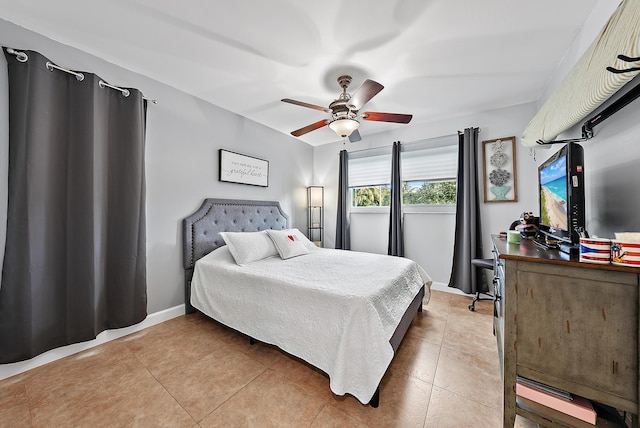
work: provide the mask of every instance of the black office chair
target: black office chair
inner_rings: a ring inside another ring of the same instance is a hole
[[[482,292],[478,291],[473,299],[471,304],[467,307],[471,311],[475,311],[475,302],[482,300],[494,300],[494,297],[490,290],[486,292]],[[472,259],[471,263],[474,267],[478,267],[493,271],[494,269],[494,259]]]
[[[471,311],[475,311],[475,302],[482,300],[494,300],[494,297],[490,290],[487,292],[477,292],[471,303],[467,308]],[[473,266],[482,268],[493,271],[494,269],[494,259],[472,259],[471,263]],[[508,230],[516,230],[516,226],[523,222],[519,219],[512,222]],[[482,297],[483,294],[487,297]]]

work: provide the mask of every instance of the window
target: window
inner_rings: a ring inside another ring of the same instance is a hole
[[[452,205],[456,203],[457,165],[457,140],[453,138],[453,143],[436,147],[426,147],[422,144],[410,145],[403,151],[401,161],[403,185],[403,205]]]
[[[414,143],[403,147],[401,163],[403,184],[402,188],[404,205],[452,205],[456,204],[457,170],[457,137],[447,137],[447,139],[430,140],[423,143]],[[390,197],[391,165],[391,156],[389,148],[367,152],[368,156],[357,153],[361,157],[349,158],[349,181],[352,207],[384,207],[389,206]]]
[[[369,156],[365,157],[357,157],[349,159],[349,185],[351,197],[351,207],[374,207],[389,206],[390,201],[391,161],[390,148],[379,149],[368,152]],[[355,156],[362,154],[358,153]]]
[[[389,184],[385,185],[364,187],[350,187],[351,192],[352,206],[355,207],[367,207],[390,206],[390,196],[391,190]]]
[[[423,181],[403,181],[403,205],[452,205],[456,203],[456,186],[457,182],[454,178],[453,180]]]

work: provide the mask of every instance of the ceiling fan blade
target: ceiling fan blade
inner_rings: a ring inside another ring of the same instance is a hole
[[[281,100],[283,102],[289,103],[313,109],[330,113],[331,111],[330,109],[316,105],[303,102],[291,99],[286,98]]]
[[[355,106],[355,110],[359,110],[370,100],[385,87],[379,83],[372,80],[367,79],[361,86],[354,94],[350,99],[349,104]]]
[[[350,142],[354,143],[355,142],[361,141],[361,136],[358,130],[356,128],[356,130],[352,132],[352,134],[348,137],[350,141]]]
[[[293,136],[298,137],[312,131],[320,128],[327,125],[327,121],[328,120],[324,119],[317,122],[311,124],[299,129],[292,132],[291,133]]]
[[[408,114],[384,113],[382,112],[364,112],[361,117],[366,120],[375,121],[388,122],[401,123],[405,124],[410,122],[412,118],[412,115]]]

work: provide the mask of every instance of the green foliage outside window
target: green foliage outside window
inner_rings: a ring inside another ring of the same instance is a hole
[[[361,187],[351,188],[352,194],[352,206],[357,207],[390,206],[390,186],[384,185],[380,186]]]
[[[408,205],[445,205],[450,204],[452,205],[456,203],[456,180],[445,180],[441,181],[415,181],[403,183],[403,204]]]
[[[444,180],[440,181],[419,181],[403,182],[403,205],[454,205],[456,202],[456,180]],[[365,207],[386,206],[390,206],[390,185],[382,185],[380,186],[358,187],[351,188],[352,206],[357,207]]]

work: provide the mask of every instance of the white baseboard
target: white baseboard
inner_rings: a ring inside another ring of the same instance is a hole
[[[48,351],[29,360],[7,364],[0,364],[0,380],[5,379],[18,374],[48,363],[77,353],[130,334],[182,315],[185,313],[185,305],[182,304],[177,306],[148,315],[142,322],[129,327],[111,330],[107,330],[99,334],[96,339],[80,343],[65,346]]]
[[[443,283],[433,282],[431,288],[431,290],[446,292],[465,296],[469,296],[470,295],[464,293],[460,290],[456,288],[450,287],[448,287],[448,284]]]

